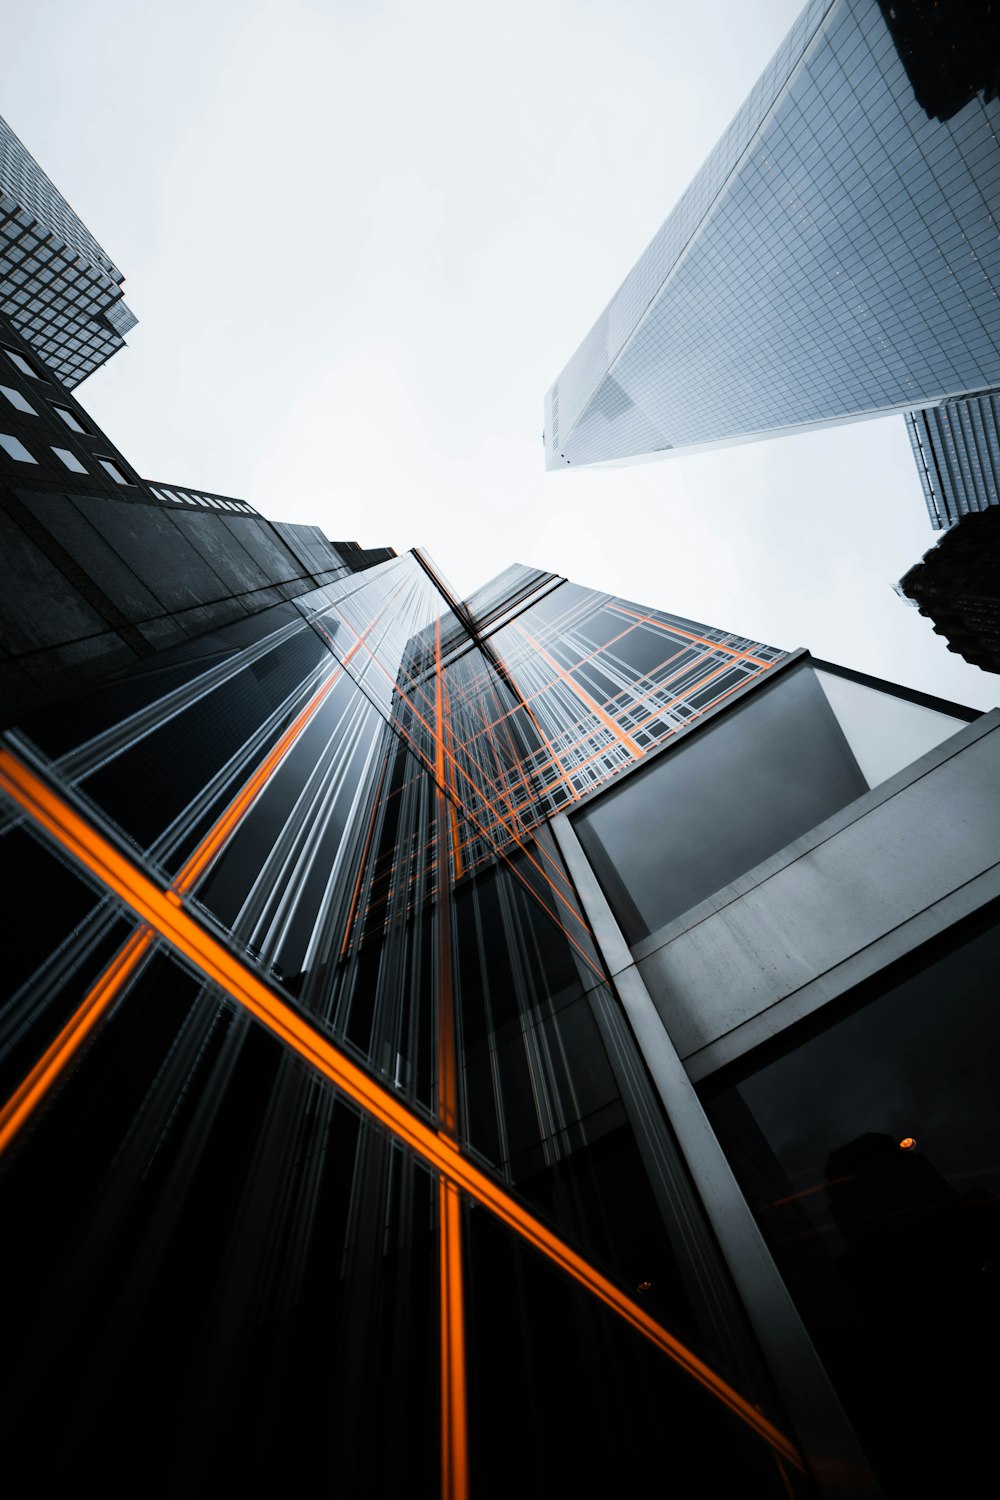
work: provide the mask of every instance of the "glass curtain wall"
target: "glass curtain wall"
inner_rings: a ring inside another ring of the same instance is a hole
[[[615,999],[545,819],[769,667],[781,653],[518,568],[454,611],[409,555],[212,634],[42,713],[4,738],[2,854],[16,901],[16,960],[6,966],[0,1125],[10,1307],[6,1445],[23,1460],[45,1451],[47,1475],[69,1484],[87,1451],[107,1492],[198,1493],[248,1481],[376,1494],[548,1494],[563,1485],[637,1484],[668,1444],[709,1488],[752,1473],[758,1494],[805,1493],[801,1461]]]

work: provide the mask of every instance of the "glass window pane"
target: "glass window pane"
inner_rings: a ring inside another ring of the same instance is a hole
[[[975,1494],[991,1462],[996,1383],[987,1377],[998,1330],[997,1280],[1000,1275],[1000,1125],[995,1104],[1000,1076],[1000,1013],[995,1002],[1000,936],[995,905],[955,942],[915,955],[875,992],[871,986],[831,1023],[812,1023],[764,1061],[753,1061],[705,1092],[706,1107],[757,1219],[887,1491],[893,1494]]]
[[[10,404],[17,410],[33,415],[37,415],[36,411],[18,390],[4,385],[0,385],[0,390]]]
[[[639,942],[803,834],[869,788],[811,667],[804,663],[756,690],[713,722],[660,755],[619,787],[593,801],[575,820],[576,829],[629,943]]]
[[[20,462],[35,464],[37,461],[20,440],[9,434],[0,433],[0,445],[10,457]]]
[[[83,465],[75,454],[69,450],[53,445],[52,450],[65,466],[65,467],[73,472],[80,473],[87,473],[86,467]]]

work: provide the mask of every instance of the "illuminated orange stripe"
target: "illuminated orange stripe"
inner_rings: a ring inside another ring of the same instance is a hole
[[[661,621],[649,614],[639,614],[626,608],[623,604],[611,600],[608,607],[614,612],[622,613],[641,623],[649,623],[663,632],[670,633],[706,646],[714,650],[724,650],[733,656],[752,662],[761,667],[768,667],[775,664],[733,647],[711,641],[695,633],[688,631],[677,625],[665,621]]]
[[[431,1128],[293,1009],[184,909],[179,895],[156,884],[6,748],[0,752],[0,788],[74,858],[135,911],[182,955],[279,1039],[450,1182],[485,1206],[502,1222],[595,1296],[713,1395],[775,1451],[799,1469],[803,1464],[793,1443],[717,1373],[463,1155],[450,1137]]]
[[[439,1246],[441,1341],[441,1500],[466,1500],[469,1486],[462,1255],[461,1230],[461,1199],[458,1189],[447,1177],[439,1180]]]
[[[129,978],[146,957],[154,942],[153,932],[147,927],[133,933],[87,994],[83,1001],[0,1111],[0,1154],[4,1150],[34,1111],[97,1024]]]
[[[501,812],[497,811],[491,798],[472,779],[458,760],[445,748],[445,756],[494,816],[497,822],[507,829],[508,834],[532,865],[537,869],[557,900],[563,904],[577,921],[582,921],[579,913],[570,901],[554,885],[552,880],[527,848],[516,828],[511,827]],[[398,679],[392,680],[383,664],[366,644],[371,660],[393,686],[394,690],[436,744],[435,730],[400,686]],[[586,952],[566,930],[564,926],[532,889],[522,880],[532,895],[560,927],[595,972],[600,972]],[[411,746],[421,762],[431,768],[423,748],[401,722],[394,726]],[[477,826],[490,841],[494,842],[464,801],[458,797],[459,804],[465,816]],[[553,863],[548,851],[543,850],[542,855],[549,863]],[[426,691],[420,687],[421,696],[428,697]],[[348,620],[345,624],[357,635]],[[498,853],[504,852],[494,844]],[[362,644],[362,638],[358,637],[358,645]]]
[[[643,753],[639,746],[617,724],[570,674],[561,667],[528,633],[519,622],[514,622],[515,627],[556,673],[560,680],[564,681],[586,707],[613,735],[618,742],[636,759],[641,758]]]
[[[378,813],[379,801],[389,759],[384,758],[372,806],[369,824],[348,912],[340,956],[344,956],[349,946],[357,902],[359,896]]]
[[[175,889],[182,892],[189,891],[203,874],[269,780],[280,763],[342,674],[338,667],[325,681],[271,750],[172,882]]]
[[[102,1019],[136,969],[150,954],[154,934],[147,926],[132,935],[97,980],[78,1007],[0,1111],[0,1154],[4,1151]],[[174,882],[174,888],[185,892],[192,887],[225,842],[342,672],[338,670],[323,684],[195,851]]]

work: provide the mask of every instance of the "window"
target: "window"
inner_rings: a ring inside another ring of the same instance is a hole
[[[98,461],[104,469],[118,484],[127,485],[133,483],[112,460],[98,457]]]
[[[75,414],[70,410],[54,404],[53,409],[68,428],[77,433],[86,434],[88,430],[85,426],[83,426]]]
[[[86,474],[88,472],[86,468],[72,451],[53,445],[52,450],[65,466],[65,467],[73,472]]]
[[[13,365],[23,374],[34,379],[40,378],[37,371],[33,368],[31,364],[17,352],[5,347],[4,352]]]
[[[0,433],[0,445],[10,457],[18,461],[33,464],[37,461],[23,444],[15,437],[11,435]]]
[[[37,415],[36,411],[19,391],[1,384],[0,390],[12,406],[18,410],[33,415]]]

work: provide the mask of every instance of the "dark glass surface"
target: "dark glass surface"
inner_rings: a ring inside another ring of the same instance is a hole
[[[439,1439],[437,1264],[433,1178],[210,988],[162,954],[152,959],[76,1070],[6,1161],[1,1183],[5,1286],[17,1289],[5,1308],[6,1391],[0,1427],[9,1471],[28,1475],[44,1464],[43,1488],[67,1492],[97,1466],[102,1492],[113,1496],[325,1491],[379,1496],[436,1495]]]
[[[570,1279],[527,1248],[480,1207],[466,1210],[468,1350],[473,1495],[479,1500],[522,1497],[642,1495],[657,1490],[683,1497],[738,1494],[783,1497],[800,1493],[793,1476],[782,1476],[767,1446],[653,1346]]]
[[[993,1464],[992,1437],[999,1384],[993,1354],[1000,1328],[1000,1020],[995,1001],[1000,959],[1000,927],[996,908],[955,943],[917,954],[879,993],[865,992],[860,1007],[828,1025],[787,1040],[778,1054],[704,1090],[705,1105],[765,1235],[886,1489],[893,1496],[978,1494]]]
[[[810,666],[800,665],[755,689],[745,699],[581,811],[574,819],[575,828],[629,944],[638,943],[862,794],[868,787]]]
[[[26,825],[8,824],[0,833],[0,870],[5,896],[4,922],[9,934],[17,940],[6,945],[0,985],[0,997],[5,1001],[23,987],[47,960],[51,960],[102,902],[102,896],[82,873],[55,854],[46,841],[35,835]]]

